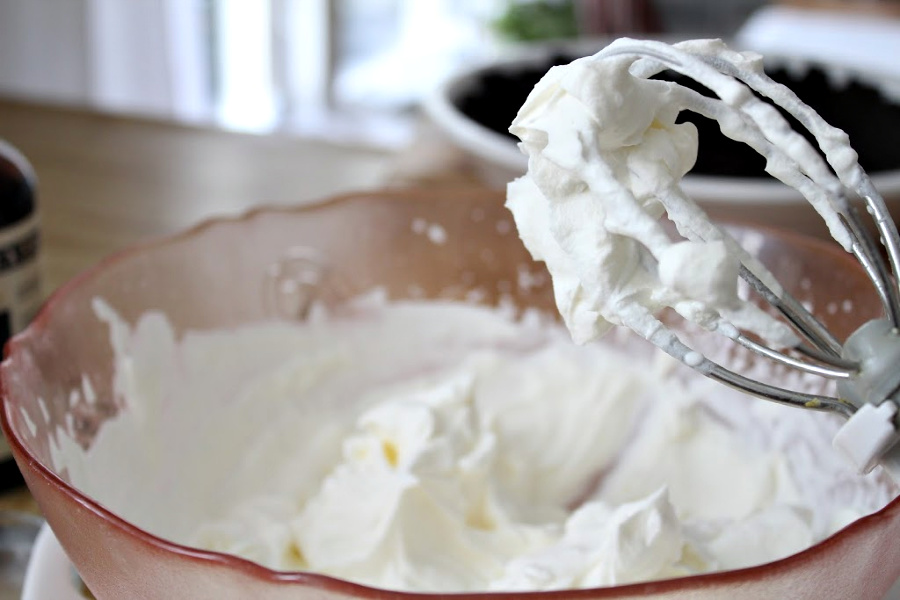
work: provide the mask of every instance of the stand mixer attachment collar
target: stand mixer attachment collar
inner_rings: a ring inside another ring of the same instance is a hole
[[[897,452],[892,450],[900,438],[900,420],[898,416],[898,405],[900,394],[900,331],[887,319],[875,319],[864,324],[848,338],[844,346],[844,357],[858,365],[858,369],[851,378],[838,382],[837,388],[841,398],[854,405],[857,409],[834,438],[834,445],[852,461],[861,473],[868,473],[881,461],[896,482],[900,473],[900,459]]]

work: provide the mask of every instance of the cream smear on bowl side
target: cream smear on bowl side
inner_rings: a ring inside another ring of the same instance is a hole
[[[255,323],[227,330],[175,332],[164,316],[150,311],[133,324],[124,323],[103,301],[96,301],[97,315],[109,324],[116,362],[115,389],[125,405],[121,413],[103,425],[87,451],[63,432],[53,454],[55,469],[66,470],[75,486],[130,522],[171,541],[237,555],[278,570],[311,570],[383,588],[417,591],[544,590],[611,585],[747,566],[786,556],[814,544],[856,518],[883,507],[891,495],[875,478],[859,478],[839,461],[809,460],[828,451],[834,423],[820,415],[722,397],[733,393],[704,380],[677,377],[668,358],[648,377],[648,362],[607,344],[572,345],[565,328],[530,315],[516,321],[510,311],[441,301],[396,301],[365,297],[331,314],[320,311],[306,323]]]

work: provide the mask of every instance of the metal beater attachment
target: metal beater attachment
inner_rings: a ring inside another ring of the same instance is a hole
[[[714,99],[680,86],[673,90],[681,107],[719,121],[724,134],[750,145],[767,159],[767,172],[799,191],[823,217],[834,239],[857,258],[877,291],[884,308],[884,318],[866,323],[842,344],[802,304],[782,289],[760,265],[744,254],[739,275],[792,326],[802,340],[791,354],[762,345],[739,332],[729,336],[751,351],[788,367],[837,381],[838,397],[811,395],[750,379],[711,361],[677,340],[665,350],[705,375],[746,393],[788,405],[838,413],[849,419],[834,441],[864,472],[880,461],[900,483],[900,460],[889,452],[898,440],[898,406],[900,399],[900,291],[897,284],[900,261],[900,237],[881,197],[857,161],[845,133],[829,125],[790,90],[764,75],[759,56],[731,51],[723,45],[685,43],[672,46],[662,43],[621,39],[601,51],[596,58],[634,59],[629,72],[636,77],[649,78],[667,68],[691,77],[716,94]],[[678,220],[692,200],[675,196],[660,199],[679,231],[689,239],[705,241],[713,235],[727,235],[696,211],[690,211],[690,220]],[[791,128],[781,113],[758,96],[766,98],[795,119],[812,134],[822,154]],[[848,198],[862,199],[886,252],[886,261],[874,237]]]

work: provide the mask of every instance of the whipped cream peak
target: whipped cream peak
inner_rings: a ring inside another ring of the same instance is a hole
[[[572,513],[558,542],[533,554],[522,556],[509,562],[503,576],[492,584],[493,589],[510,591],[547,590],[604,587],[688,574],[696,569],[682,564],[683,557],[693,553],[685,548],[688,543],[664,487],[644,498],[613,507],[600,500],[586,502]]]
[[[473,404],[471,373],[462,372],[434,381],[418,381],[412,390],[393,390],[397,395],[375,405],[358,418],[355,431],[343,443],[343,459],[330,474],[318,494],[310,500],[293,526],[298,546],[307,562],[307,568],[347,576],[380,572],[385,561],[403,563],[410,561],[423,566],[446,559],[438,546],[445,544],[463,549],[456,558],[460,578],[485,577],[484,568],[494,563],[494,556],[481,550],[478,544],[467,539],[473,531],[475,537],[496,527],[485,488],[496,451],[496,436],[478,414]],[[455,585],[468,588],[467,579],[460,579]],[[459,522],[470,524],[472,531],[457,526]],[[361,502],[347,502],[349,498],[365,499]],[[424,536],[423,527],[435,528]]]

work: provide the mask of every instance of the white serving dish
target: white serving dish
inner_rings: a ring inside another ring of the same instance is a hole
[[[450,142],[467,155],[468,160],[483,183],[493,188],[502,188],[511,180],[525,173],[527,161],[514,140],[496,132],[470,118],[459,109],[457,102],[462,95],[472,90],[487,73],[514,73],[525,68],[546,64],[549,56],[567,52],[566,47],[549,46],[541,48],[530,48],[519,56],[507,57],[473,67],[450,78],[426,100],[423,107],[426,114]],[[719,176],[688,174],[682,186],[713,218],[751,222],[788,229],[827,238],[828,232],[818,215],[797,191],[773,179]],[[884,197],[895,220],[900,219],[900,169],[869,174],[877,188]],[[869,84],[879,84],[891,98],[900,96],[900,75],[887,76],[883,73],[874,74],[842,65],[834,73],[839,80],[854,77]],[[773,64],[787,64],[795,68],[803,68],[802,61],[783,56],[770,58]],[[886,135],[886,143],[890,143],[889,131]]]

